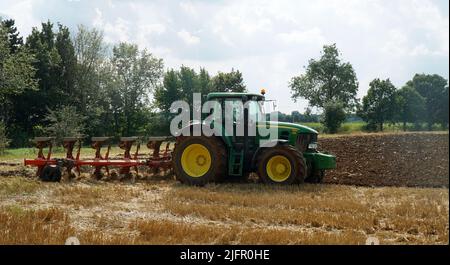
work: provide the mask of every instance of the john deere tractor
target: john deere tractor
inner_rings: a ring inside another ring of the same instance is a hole
[[[243,108],[241,112],[233,110],[233,116],[240,116],[232,123],[235,131],[242,124],[244,129],[243,135],[239,136],[232,134],[223,133],[219,136],[206,136],[202,134],[198,136],[192,136],[193,126],[197,123],[204,123],[206,117],[202,114],[202,121],[192,121],[183,129],[191,131],[190,136],[178,136],[175,148],[172,155],[174,172],[178,180],[184,183],[192,185],[203,185],[210,182],[220,182],[232,177],[248,176],[250,172],[255,172],[264,183],[271,184],[296,184],[305,182],[320,183],[324,176],[324,170],[336,168],[336,161],[335,156],[319,152],[317,148],[317,141],[318,133],[314,129],[294,123],[267,121],[261,107],[260,102],[265,100],[264,92],[260,94],[246,93],[226,93],[218,92],[208,94],[206,99],[220,105],[222,110],[226,109],[225,105],[227,102],[244,104],[254,107]],[[260,126],[275,126],[278,138],[265,141],[261,141],[265,136],[261,136],[258,129],[255,134],[250,133],[247,125]],[[222,121],[225,120],[225,111],[222,111]],[[222,132],[227,131],[222,127]]]

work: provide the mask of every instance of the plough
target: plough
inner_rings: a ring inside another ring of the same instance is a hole
[[[95,157],[91,159],[84,159],[80,158],[82,142],[83,137],[67,137],[63,138],[63,146],[66,151],[66,158],[52,158],[52,152],[54,137],[36,137],[33,141],[38,151],[37,159],[24,159],[24,164],[28,166],[33,166],[37,167],[37,176],[44,181],[60,181],[62,174],[62,169],[66,168],[70,178],[74,178],[73,169],[80,175],[81,171],[80,168],[86,166],[94,167],[93,175],[100,180],[103,176],[102,169],[105,169],[107,177],[110,175],[110,167],[119,168],[119,174],[129,175],[132,167],[138,175],[138,166],[145,166],[151,169],[154,174],[161,170],[168,170],[172,168],[172,158],[171,143],[174,144],[173,137],[149,137],[147,140],[147,147],[152,150],[152,153],[147,155],[139,153],[141,142],[139,137],[121,137],[119,147],[124,150],[123,157],[110,157],[111,143],[110,144],[111,137],[91,137],[91,146],[95,151]],[[102,153],[102,148],[107,145],[106,153]],[[136,144],[135,152],[131,150],[134,144]],[[48,148],[47,154],[44,154],[44,148]],[[74,155],[74,149],[76,149],[76,153]]]

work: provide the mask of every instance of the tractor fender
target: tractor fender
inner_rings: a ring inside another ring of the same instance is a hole
[[[255,167],[256,160],[260,153],[266,148],[271,148],[278,145],[284,145],[288,144],[289,141],[284,139],[275,139],[270,141],[269,141],[259,147],[258,148],[255,152],[252,157],[251,164],[252,169],[256,168]]]
[[[182,128],[181,129],[181,134],[177,136],[175,136],[178,140],[178,138],[187,137],[195,137],[197,136],[193,136],[193,127],[194,125],[198,125],[202,126],[203,123],[201,121],[195,120],[193,121],[191,120],[188,125]],[[231,143],[229,137],[218,136],[214,136],[214,135],[210,137],[215,137],[221,139],[222,142],[228,147],[232,146],[231,145]],[[189,135],[191,136],[184,136],[185,134]]]

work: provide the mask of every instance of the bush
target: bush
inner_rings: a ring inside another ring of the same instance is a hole
[[[77,136],[83,133],[84,129],[84,123],[85,117],[78,113],[75,107],[71,106],[64,106],[57,110],[48,110],[49,113],[46,115],[45,120],[50,124],[43,130],[47,135],[56,137],[56,142],[61,143],[63,137],[70,136]]]
[[[340,102],[329,102],[324,105],[324,113],[323,113],[321,122],[325,127],[326,132],[329,133],[333,134],[337,132],[341,125],[346,119],[346,114],[344,110],[343,104]]]
[[[0,154],[3,154],[5,150],[8,146],[10,141],[7,137],[6,134],[6,127],[3,122],[0,121]]]

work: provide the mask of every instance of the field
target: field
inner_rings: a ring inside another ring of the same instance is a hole
[[[361,133],[365,132],[365,127],[368,123],[361,121],[355,121],[351,122],[344,122],[338,130],[338,134],[348,134]],[[384,126],[384,132],[403,132],[403,125],[399,123],[393,124],[387,122]],[[428,130],[426,124],[420,124],[406,123],[406,131],[424,131]],[[324,129],[324,125],[318,122],[308,122],[299,124],[305,125],[312,128],[316,130],[320,133],[325,133]],[[441,126],[438,124],[434,124],[431,129],[433,131],[437,131],[442,130]]]
[[[22,156],[34,157],[33,152],[25,149],[15,150],[0,158],[0,244],[63,244],[68,236],[76,236],[82,244],[365,244],[367,237],[377,237],[381,244],[449,244],[449,209],[448,132],[429,133],[408,133],[362,134],[354,136],[324,137],[319,142],[320,149],[337,155],[339,168],[330,172],[326,177],[324,184],[277,187],[256,183],[256,177],[244,183],[211,184],[201,188],[184,186],[175,181],[171,175],[150,176],[145,174],[134,179],[112,179],[98,181],[90,178],[87,171],[75,181],[65,180],[61,183],[42,183],[33,177],[33,170],[16,164]]]

